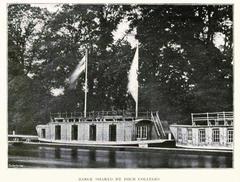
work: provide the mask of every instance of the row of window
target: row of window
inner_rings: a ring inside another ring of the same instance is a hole
[[[220,142],[220,130],[218,129],[213,129],[212,132],[212,141],[216,143]],[[204,143],[206,140],[206,133],[205,129],[199,129],[198,131],[199,141],[200,143]],[[233,131],[234,130],[230,129],[228,130],[227,131],[227,142],[229,143],[233,142]],[[192,139],[192,128],[188,128],[187,131],[187,139],[191,141]],[[181,128],[178,128],[177,133],[178,131],[177,136],[178,134],[178,140],[182,140],[182,132]]]
[[[96,125],[90,125],[89,128],[89,140],[92,141],[96,141],[96,136],[97,130]],[[109,141],[116,141],[116,125],[109,125]],[[71,140],[78,140],[78,125],[72,125]],[[61,127],[60,125],[56,125],[55,128],[55,140],[61,140]],[[42,129],[41,134],[41,138],[46,138],[46,129]]]
[[[137,138],[146,139],[147,139],[148,135],[148,126],[144,125],[146,126],[138,126],[136,129],[136,134]],[[117,130],[116,129],[116,125],[109,125],[109,141],[116,141],[116,134]],[[96,130],[96,125],[90,125],[89,128],[89,140],[94,141],[96,140],[96,134],[97,128]],[[72,125],[72,129],[71,138],[73,140],[78,140],[78,125]],[[62,126],[58,125],[56,126],[55,127],[55,139],[57,140],[61,140],[61,127]],[[41,138],[46,138],[46,130],[44,129],[42,129],[41,134]]]

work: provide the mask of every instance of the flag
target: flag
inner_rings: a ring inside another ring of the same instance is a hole
[[[84,56],[77,66],[74,71],[69,78],[70,87],[72,88],[76,86],[76,81],[80,74],[85,70],[86,64],[86,56]]]
[[[138,44],[137,47],[134,57],[132,64],[130,68],[129,74],[128,77],[129,82],[128,83],[128,91],[132,96],[136,103],[137,103],[138,97],[138,61],[139,57],[138,48]]]

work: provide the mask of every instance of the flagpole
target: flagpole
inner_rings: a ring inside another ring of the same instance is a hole
[[[137,86],[137,94],[135,106],[135,116],[137,119],[138,115],[138,87],[140,86]],[[139,49],[138,44],[138,40],[137,43],[137,58],[139,59],[139,55],[138,54],[139,54],[139,50],[138,49]],[[138,68],[139,66],[138,65],[139,61],[138,59],[137,62],[137,70],[136,70],[138,73]]]
[[[87,113],[87,98],[88,84],[86,83],[88,83],[87,79],[88,81],[87,77],[87,73],[88,69],[87,70],[88,66],[88,51],[86,48],[86,53],[85,57],[86,55],[85,59],[86,57],[85,64],[85,93],[84,108],[84,116],[86,119]]]

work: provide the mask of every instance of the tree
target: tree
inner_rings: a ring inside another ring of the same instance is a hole
[[[191,112],[202,112],[232,110],[233,105],[232,100],[233,96],[232,87],[233,78],[232,69],[232,52],[233,48],[232,29],[233,24],[232,13],[232,6],[226,5],[202,5],[188,6],[178,5],[97,5],[61,4],[58,11],[53,13],[25,4],[13,4],[8,7],[8,63],[9,111],[9,130],[15,130],[22,133],[33,133],[36,124],[49,122],[49,112],[66,112],[83,111],[84,99],[84,74],[80,76],[75,89],[70,89],[68,79],[88,48],[88,111],[105,110],[134,110],[135,102],[127,92],[127,76],[135,51],[127,41],[121,40],[115,41],[112,33],[123,19],[128,19],[130,23],[130,31],[137,27],[136,38],[140,41],[139,50],[139,111],[153,110],[159,110],[161,119],[165,119],[174,122],[188,123]],[[62,95],[54,96],[50,93],[57,88],[64,90]],[[217,37],[224,39],[224,45],[217,46]]]
[[[113,67],[111,60],[118,59],[114,54],[113,49],[117,50],[113,45],[113,38],[112,31],[116,29],[124,14],[122,10],[123,6],[113,5],[99,5],[95,6],[91,5],[71,5],[63,4],[59,12],[52,14],[43,27],[43,31],[39,40],[34,42],[34,47],[39,50],[36,59],[42,61],[33,69],[35,74],[34,79],[37,79],[41,81],[43,87],[50,92],[54,88],[64,88],[64,95],[51,99],[50,105],[51,111],[63,112],[77,110],[78,112],[83,110],[83,103],[84,93],[83,91],[84,75],[80,76],[76,89],[72,90],[69,87],[67,80],[78,63],[84,55],[87,48],[89,55],[88,68],[88,85],[89,89],[88,96],[88,110],[105,109],[112,109],[113,97],[111,96],[114,91],[109,89],[113,86],[110,79],[108,83],[105,79],[110,77],[108,72],[105,77],[104,71],[108,70],[112,71],[109,67],[119,70],[118,64]],[[122,49],[119,44],[119,53]],[[129,51],[131,51],[130,47],[128,44]]]
[[[12,4],[8,6],[8,96],[8,105],[9,127],[9,132],[16,129],[16,132],[27,133],[33,133],[34,124],[34,113],[38,112],[40,108],[37,107],[37,104],[42,102],[40,101],[45,99],[43,98],[38,98],[40,90],[41,86],[36,90],[35,86],[37,83],[36,81],[30,78],[29,74],[33,72],[32,68],[34,64],[34,56],[36,53],[36,51],[32,45],[38,39],[40,30],[44,19],[43,12],[40,8],[36,8],[26,4]]]
[[[149,103],[148,107],[159,110],[164,118],[174,121],[179,121],[190,120],[186,117],[191,112],[195,112],[232,110],[232,91],[231,87],[232,83],[232,64],[232,60],[229,56],[227,62],[225,53],[215,46],[214,37],[220,32],[231,39],[232,25],[231,27],[232,17],[231,6],[208,6],[204,5],[190,6],[176,6],[166,5],[158,6],[138,5],[138,13],[130,13],[129,19],[131,22],[131,28],[137,27],[138,37],[142,46],[141,54],[142,58],[141,72],[142,76],[141,81],[146,90],[142,97],[147,101],[151,101],[152,94],[154,97],[153,102]],[[228,55],[231,55],[231,41],[224,42],[228,45],[230,51]],[[226,21],[230,22],[228,26],[226,26]]]

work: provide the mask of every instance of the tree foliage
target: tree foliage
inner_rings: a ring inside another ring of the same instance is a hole
[[[9,131],[14,130],[20,133],[35,133],[34,128],[36,124],[49,122],[49,112],[70,112],[83,110],[84,93],[83,91],[84,75],[80,75],[76,89],[70,89],[67,80],[87,49],[89,54],[88,75],[88,111],[99,110],[133,110],[135,106],[132,98],[127,92],[127,76],[135,49],[125,40],[114,40],[112,32],[117,30],[119,24],[122,20],[127,18],[130,23],[130,31],[137,28],[137,33],[136,37],[139,41],[140,46],[139,55],[140,59],[139,80],[140,84],[139,93],[139,109],[143,111],[150,110],[159,110],[162,118],[173,122],[188,123],[190,112],[202,112],[232,110],[233,104],[233,75],[232,71],[233,63],[232,59],[233,45],[232,30],[233,26],[232,5],[198,5],[194,6],[154,5],[95,5],[61,4],[58,11],[52,13],[47,10],[24,4],[11,4],[8,8],[8,56],[9,124]],[[50,93],[58,87],[64,90],[62,95],[54,96]],[[217,45],[220,38],[225,43],[221,46]]]

